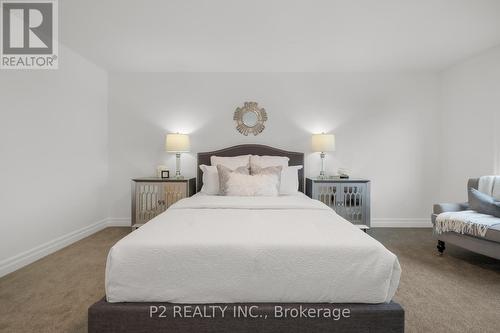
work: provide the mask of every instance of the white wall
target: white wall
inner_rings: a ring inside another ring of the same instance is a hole
[[[466,201],[467,197],[466,184],[468,178],[492,174],[500,174],[500,46],[482,54],[452,67],[441,73],[442,87],[441,97],[442,121],[440,141],[442,145],[441,168],[441,182],[440,201]]]
[[[393,219],[404,220],[409,223],[426,223],[436,195],[433,184],[438,176],[436,172],[438,115],[437,110],[439,86],[437,76],[430,74],[371,74],[247,73],[220,74],[174,73],[110,73],[110,120],[110,216],[114,218],[130,218],[130,178],[153,175],[156,165],[165,163],[174,170],[174,156],[164,153],[164,135],[168,132],[182,132],[191,134],[192,153],[183,156],[183,172],[187,175],[195,176],[196,152],[212,150],[242,143],[260,143],[291,150],[308,152],[310,148],[310,135],[314,132],[334,132],[337,137],[337,151],[328,156],[327,167],[332,173],[339,167],[349,168],[353,176],[365,177],[372,180],[372,215],[376,222],[390,224]],[[256,101],[268,111],[269,119],[263,133],[256,137],[244,137],[236,131],[232,118],[234,109],[245,101]],[[307,153],[306,175],[316,175],[319,171],[319,155]]]
[[[2,177],[0,196],[0,276],[9,272],[85,235],[94,232],[108,215],[107,188],[108,168],[107,163],[107,73],[103,70],[60,44],[60,70],[17,71],[0,71],[0,173]]]

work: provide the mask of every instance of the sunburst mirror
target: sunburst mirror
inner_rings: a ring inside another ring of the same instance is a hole
[[[264,124],[267,119],[267,114],[264,108],[259,108],[257,102],[245,102],[243,107],[239,107],[235,110],[233,119],[237,122],[236,128],[240,133],[246,136],[251,133],[255,136],[262,132],[266,126]]]

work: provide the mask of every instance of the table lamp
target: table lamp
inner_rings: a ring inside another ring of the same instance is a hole
[[[312,134],[312,150],[315,152],[320,152],[321,160],[321,169],[320,173],[319,178],[323,179],[325,178],[324,165],[325,152],[331,152],[335,150],[335,136],[332,134],[327,134],[324,133],[320,134]]]
[[[188,135],[184,134],[174,133],[176,134],[166,134],[166,142],[165,144],[167,152],[176,154],[176,170],[175,179],[182,179],[185,178],[181,175],[180,168],[181,160],[180,162],[181,153],[190,151],[190,141]]]

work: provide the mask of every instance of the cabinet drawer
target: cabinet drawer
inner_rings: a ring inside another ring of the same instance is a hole
[[[342,195],[342,200],[341,204],[342,210],[342,216],[348,220],[355,224],[365,224],[365,219],[364,217],[366,213],[365,205],[367,186],[363,183],[349,183],[347,184],[343,184],[341,189]]]
[[[370,182],[366,180],[357,181],[347,180],[349,181],[337,180],[333,181],[329,180],[317,180],[307,179],[306,188],[310,197],[324,203],[336,211],[336,213],[354,224],[362,224],[370,227]]]
[[[134,214],[135,219],[134,224],[143,224],[166,210],[165,193],[165,189],[164,184],[151,182],[151,183],[146,182],[136,183],[135,190],[135,210]]]
[[[316,183],[313,190],[313,198],[322,202],[334,209],[340,205],[341,200],[341,185],[333,183]]]
[[[163,212],[176,202],[182,199],[195,194],[196,182],[195,178],[179,180],[164,179],[158,178],[138,178],[132,180],[132,226],[137,225],[141,225],[145,223]]]
[[[166,208],[170,207],[173,204],[181,199],[186,198],[187,196],[187,185],[184,183],[165,183],[164,186],[165,194]]]

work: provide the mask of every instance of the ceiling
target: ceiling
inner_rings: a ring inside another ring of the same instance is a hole
[[[469,57],[500,44],[500,0],[228,0],[59,0],[59,25],[61,42],[96,63],[112,71],[183,72],[323,72],[440,70]]]

